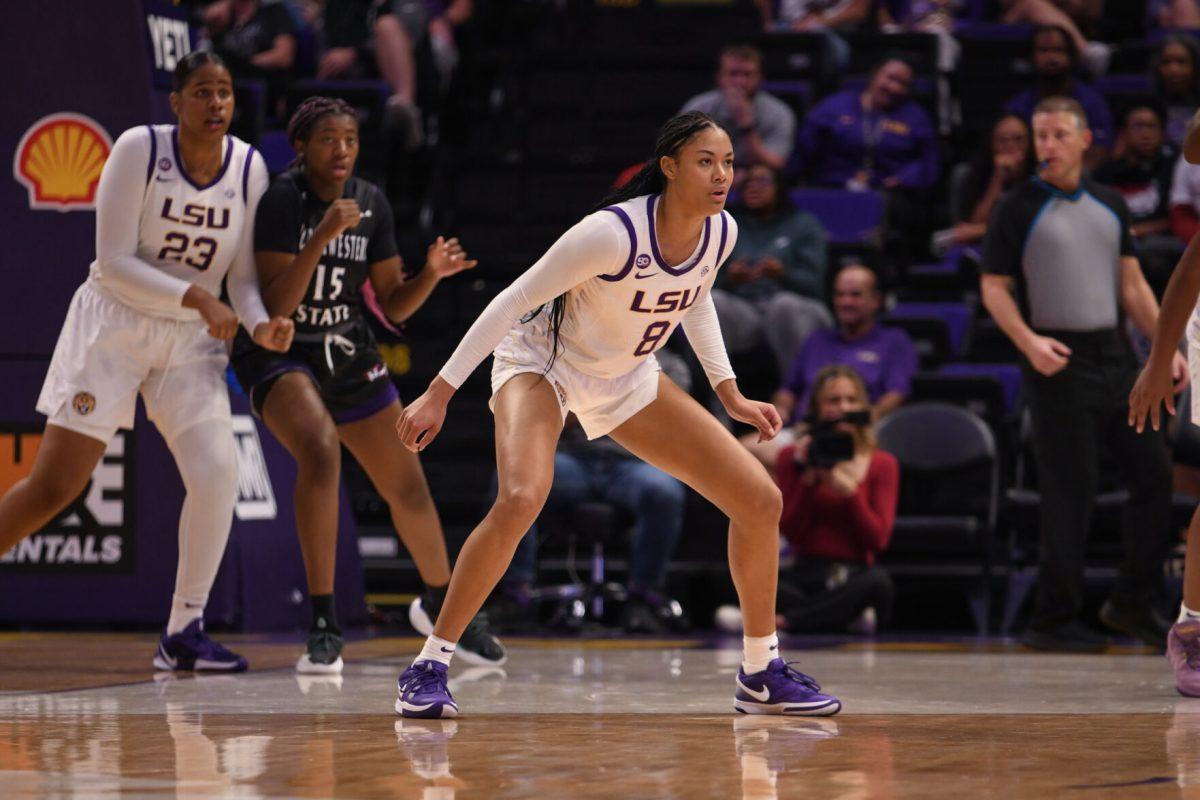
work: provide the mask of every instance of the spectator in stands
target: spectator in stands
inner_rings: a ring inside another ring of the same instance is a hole
[[[1077,46],[1066,29],[1057,25],[1043,25],[1035,31],[1032,41],[1032,59],[1034,71],[1034,86],[1009,99],[1005,109],[1029,121],[1036,105],[1046,98],[1058,96],[1072,97],[1083,107],[1090,124],[1093,144],[1088,154],[1087,164],[1092,167],[1103,160],[1113,143],[1114,128],[1110,110],[1106,99],[1092,87],[1078,80],[1072,75],[1078,56]]]
[[[1147,7],[1148,16],[1154,26],[1164,29],[1184,29],[1189,30],[1200,29],[1200,4],[1195,0],[1149,0]]]
[[[666,570],[682,529],[686,492],[682,482],[637,458],[606,436],[589,441],[572,415],[563,431],[555,457],[554,476],[547,507],[556,512],[589,500],[603,500],[636,519],[630,555],[628,598],[622,615],[626,632],[659,633],[687,626],[677,603],[662,594]],[[502,583],[501,599],[495,605],[497,628],[517,629],[534,621],[533,593],[538,547],[538,529],[536,523],[521,541]],[[659,350],[656,355],[664,372],[684,389],[690,391],[691,375],[684,359],[669,350]]]
[[[268,106],[274,110],[293,71],[297,47],[295,22],[282,3],[259,0],[218,0],[203,9],[201,15],[215,52],[222,57],[235,77],[264,80],[268,90]]]
[[[1122,154],[1101,164],[1092,175],[1094,179],[1117,190],[1123,197],[1131,213],[1132,225],[1131,231],[1137,244],[1143,270],[1158,295],[1165,289],[1166,282],[1182,250],[1176,238],[1171,234],[1169,217],[1172,179],[1179,151],[1164,138],[1164,122],[1165,110],[1156,98],[1146,97],[1130,103],[1123,111],[1116,151]]]
[[[914,74],[913,68],[901,58],[889,57],[876,67],[864,91],[844,90],[833,94],[815,106],[806,118],[800,138],[805,170],[815,185],[861,189],[927,190],[937,182],[940,167],[936,131],[928,113],[910,95]]]
[[[824,228],[815,217],[792,206],[781,172],[761,164],[750,168],[744,181],[741,205],[732,210],[739,229],[737,244],[719,273],[716,286],[712,293],[729,352],[734,355],[746,352],[765,340],[774,354],[782,377],[800,345],[815,328],[832,326],[832,319],[824,303],[827,254]]]
[[[1069,39],[1077,56],[1082,59],[1085,68],[1094,78],[1103,75],[1107,70],[1111,57],[1111,47],[1101,42],[1088,40],[1083,32],[1096,24],[1102,16],[1104,0],[999,0],[1003,11],[1002,19],[1006,24],[1021,23],[1059,28]]]
[[[1200,102],[1200,47],[1190,35],[1172,34],[1163,41],[1153,61],[1152,74],[1156,96],[1166,105],[1166,138],[1178,148],[1182,148],[1189,120]]]
[[[884,225],[885,250],[903,263],[911,263],[927,249],[931,227],[932,190],[941,172],[937,131],[927,111],[910,97],[914,73],[912,66],[899,57],[886,57],[874,70],[864,91],[844,90],[828,97],[812,109],[803,126],[800,141],[805,171],[815,184],[856,190],[884,190],[887,194],[887,219]]]
[[[1036,605],[1024,642],[1035,649],[1098,653],[1108,642],[1078,619],[1083,607],[1085,548],[1098,486],[1101,449],[1110,449],[1130,494],[1124,517],[1125,557],[1117,580],[1099,616],[1108,627],[1136,637],[1153,646],[1163,647],[1168,626],[1154,608],[1170,537],[1171,495],[1170,461],[1163,435],[1149,431],[1141,435],[1128,426],[1128,397],[1137,375],[1137,364],[1123,330],[1126,318],[1146,337],[1153,337],[1160,309],[1141,272],[1129,231],[1130,215],[1120,194],[1083,176],[1083,155],[1090,143],[1085,112],[1073,99],[1056,97],[1041,101],[1032,117],[1036,155],[1045,165],[1037,177],[1018,186],[1001,200],[992,216],[983,249],[982,300],[992,317],[1023,355],[1023,388],[1031,408],[1040,499],[1041,552]],[[1177,393],[1187,384],[1186,360],[1176,351],[1172,371]]]
[[[1029,128],[1022,116],[1006,112],[994,123],[985,146],[981,148],[973,160],[957,166],[950,177],[950,194],[951,210],[955,224],[951,231],[952,244],[973,245],[982,241],[992,209],[1004,193],[1033,174],[1034,160]]]
[[[938,69],[943,72],[950,72],[956,67],[961,53],[961,45],[953,36],[957,19],[970,12],[970,3],[966,0],[879,0],[877,15],[880,30],[885,33],[928,33],[938,37]]]
[[[876,448],[871,427],[867,391],[861,376],[850,366],[836,365],[823,368],[815,378],[803,432],[780,452],[773,468],[785,503],[779,528],[796,558],[795,566],[780,575],[778,604],[784,630],[796,632],[841,631],[860,619],[868,631],[887,624],[895,592],[888,572],[875,565],[876,556],[888,546],[896,514],[899,484],[899,464],[892,455]]]
[[[773,31],[811,32],[857,26],[868,20],[872,6],[871,0],[768,0],[761,4],[765,30]]]
[[[684,104],[682,111],[702,111],[715,118],[726,130],[731,138],[739,171],[760,163],[779,171],[789,161],[794,145],[796,121],[793,111],[781,100],[761,90],[763,79],[761,52],[749,45],[729,45],[721,51],[716,78],[716,88],[693,97]]]
[[[764,0],[758,4],[762,14],[764,27],[767,32],[785,33],[789,32],[819,34],[825,38],[829,47],[830,68],[838,70],[845,69],[851,54],[849,43],[838,33],[854,29],[869,21],[874,0]]]
[[[833,329],[818,329],[809,336],[796,355],[781,386],[771,398],[783,420],[798,421],[804,409],[809,406],[818,375],[823,368],[835,364],[850,365],[863,377],[874,419],[881,418],[901,405],[910,391],[911,379],[919,367],[915,346],[904,331],[879,325],[876,319],[883,301],[874,272],[862,264],[850,264],[839,269],[833,284],[833,305],[836,324]],[[754,435],[743,437],[742,442],[767,468],[772,468],[781,449],[794,440],[786,428],[773,441],[759,443]]]
[[[423,140],[423,120],[417,105],[417,73],[414,52],[428,37],[436,64],[446,80],[457,59],[454,29],[469,19],[473,10],[473,0],[452,0],[444,5],[442,13],[431,17],[429,4],[420,0],[337,0],[324,3],[323,22],[326,48],[318,64],[317,77],[322,79],[383,77],[393,91],[387,102],[387,123],[400,134],[405,149],[415,149]]]
[[[772,399],[783,419],[793,419],[797,411],[810,403],[818,371],[829,364],[845,364],[853,367],[864,379],[874,419],[880,419],[901,405],[909,392],[911,379],[918,367],[915,347],[904,331],[878,324],[877,317],[882,305],[882,295],[874,272],[862,264],[851,264],[840,269],[835,278],[833,288],[833,304],[836,327],[829,330],[817,330],[805,341],[793,362],[783,385]]]

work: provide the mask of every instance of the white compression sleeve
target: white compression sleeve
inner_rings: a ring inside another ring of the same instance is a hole
[[[145,126],[126,131],[117,140],[103,168],[97,191],[96,248],[98,268],[104,279],[113,283],[129,298],[144,301],[149,304],[180,303],[190,284],[154,267],[137,257],[139,218],[146,187],[146,172],[151,148],[149,131]]]
[[[230,531],[237,494],[238,467],[231,421],[227,418],[199,422],[176,435],[170,444],[186,490],[179,523],[179,556],[171,621],[168,625],[168,634],[177,632],[201,615],[223,556]]]
[[[259,324],[267,321],[269,317],[263,302],[257,277],[253,245],[255,223],[259,202],[268,185],[269,178],[263,157],[255,152],[251,154],[252,159],[246,201],[246,212],[241,240],[238,249],[227,274],[227,289],[231,303],[247,332],[252,335]]]
[[[685,315],[682,321],[682,326],[689,342],[701,363],[707,377],[714,388],[721,382],[735,377],[724,343],[715,306],[709,290]]]
[[[735,377],[722,336],[719,320],[711,294],[711,286],[703,298],[689,310],[682,321],[682,326],[690,344],[699,359],[712,387],[716,387],[719,383]],[[729,237],[725,259],[734,250],[738,236],[738,227],[732,216],[727,214],[729,222]]]
[[[628,244],[617,227],[620,223],[614,215],[604,213],[588,216],[567,231],[534,265],[494,298],[477,319],[439,373],[442,378],[455,388],[459,387],[485,358],[492,353],[515,323],[525,314],[593,277],[614,272],[627,256]]]

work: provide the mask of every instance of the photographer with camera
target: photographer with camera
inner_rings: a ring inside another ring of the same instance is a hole
[[[860,375],[851,367],[832,364],[816,375],[806,418],[797,431],[796,442],[779,453],[774,474],[785,499],[780,532],[789,542],[797,559],[794,567],[780,575],[778,603],[782,629],[795,632],[842,631],[860,618],[868,631],[887,623],[895,591],[889,574],[874,564],[876,555],[888,546],[896,513],[899,484],[899,464],[892,455],[875,447],[867,389]]]

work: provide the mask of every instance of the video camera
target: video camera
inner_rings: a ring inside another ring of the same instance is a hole
[[[849,413],[835,420],[817,421],[812,422],[809,431],[811,439],[807,455],[807,462],[810,467],[830,469],[842,462],[850,460],[855,456],[855,437],[850,433],[838,428],[843,422],[861,428],[870,424],[870,412],[865,410]]]

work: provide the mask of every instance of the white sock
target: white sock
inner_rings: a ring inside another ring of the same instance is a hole
[[[195,424],[178,434],[170,444],[186,490],[179,523],[179,556],[173,604],[167,632],[173,634],[181,631],[202,613],[222,559],[229,534],[237,495],[237,460],[231,421],[227,419],[214,419]]]
[[[1177,621],[1181,623],[1191,620],[1200,620],[1200,612],[1188,608],[1185,604],[1181,603],[1181,609]]]
[[[430,660],[436,661],[448,666],[454,654],[456,647],[456,643],[450,642],[430,634],[421,652],[414,660],[414,664],[421,661]]]
[[[743,636],[743,658],[742,669],[748,675],[764,670],[774,658],[779,657],[779,642],[776,632],[768,636],[760,637]]]

